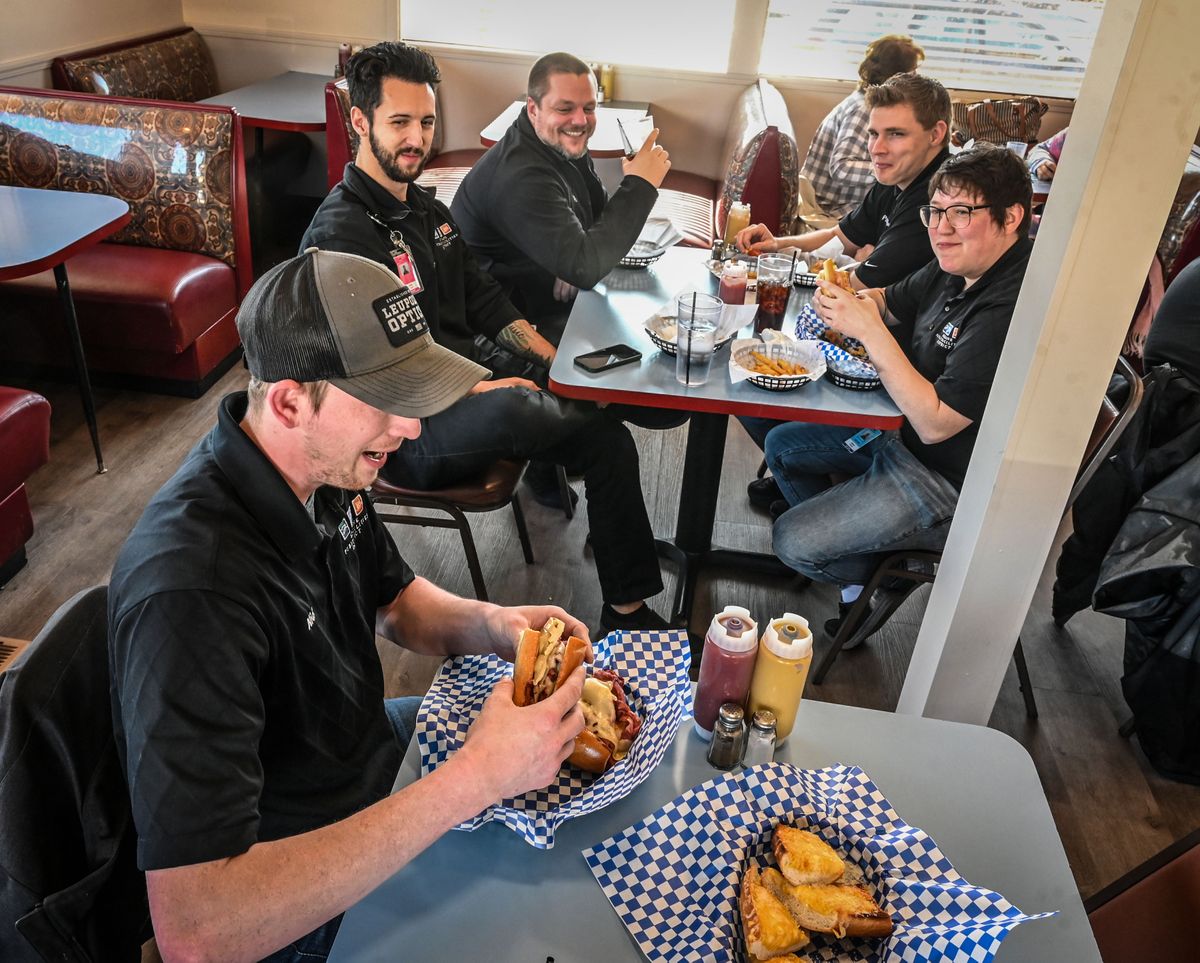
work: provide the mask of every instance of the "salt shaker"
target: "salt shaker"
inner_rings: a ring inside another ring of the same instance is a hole
[[[769,763],[773,761],[776,744],[776,719],[774,713],[767,709],[760,709],[754,713],[747,737],[743,765],[747,767]]]
[[[741,761],[743,748],[742,729],[744,712],[741,706],[735,703],[726,703],[720,707],[717,721],[707,755],[708,762],[715,768],[727,771],[734,769]]]

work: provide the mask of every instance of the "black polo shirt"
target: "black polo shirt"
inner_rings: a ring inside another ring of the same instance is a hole
[[[945,148],[925,167],[914,181],[905,189],[876,183],[859,206],[841,219],[839,229],[858,248],[872,243],[876,248],[855,270],[859,280],[865,287],[882,287],[901,280],[934,259],[927,230],[920,221],[919,208],[929,202],[929,180],[950,154]]]
[[[971,424],[947,440],[931,445],[924,444],[906,419],[900,431],[905,444],[924,465],[942,475],[957,488],[961,488],[1026,269],[1033,242],[1021,237],[969,288],[964,289],[964,279],[941,271],[936,261],[885,290],[887,309],[901,324],[892,332],[919,373],[933,384],[940,401],[971,420]]]
[[[131,794],[140,868],[149,870],[240,855],[255,843],[303,833],[346,817],[389,794],[401,758],[384,710],[382,672],[374,642],[376,609],[392,601],[414,578],[364,494],[322,487],[308,509],[239,425],[247,406],[244,391],[221,400],[218,423],[149,504],[117,558],[110,585],[109,624],[115,731]]]

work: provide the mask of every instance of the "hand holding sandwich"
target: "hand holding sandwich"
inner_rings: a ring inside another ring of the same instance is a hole
[[[845,335],[855,338],[862,342],[870,356],[874,357],[881,337],[894,341],[885,324],[881,312],[881,306],[874,295],[878,290],[857,295],[838,284],[821,278],[818,282],[818,291],[812,302],[815,313],[831,327]]]
[[[486,630],[492,645],[490,649],[510,663],[516,660],[516,643],[524,630],[532,628],[541,629],[552,617],[561,620],[564,625],[564,637],[574,636],[586,643],[582,660],[591,663],[594,659],[587,626],[559,607],[544,605],[528,605],[498,608],[490,613],[486,621]]]
[[[495,802],[535,789],[542,789],[554,781],[564,761],[573,751],[575,738],[584,728],[584,715],[578,704],[583,690],[584,670],[577,667],[550,696],[535,704],[521,707],[513,704],[513,680],[505,679],[496,685],[469,731],[462,749],[455,755],[470,766],[473,777],[486,787],[485,797]]]

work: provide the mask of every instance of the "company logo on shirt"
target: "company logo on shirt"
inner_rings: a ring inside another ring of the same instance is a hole
[[[885,213],[881,217],[882,224],[885,228],[890,227],[891,222],[890,221],[889,215]]]
[[[310,631],[314,625],[316,620],[315,611],[310,609],[307,615],[306,621],[307,627]]]
[[[352,507],[356,516],[362,514],[364,507],[364,500],[362,494],[355,496],[352,502]]]
[[[371,305],[386,334],[392,347],[400,347],[428,333],[428,324],[420,307],[412,293],[405,287],[376,299]]]
[[[356,549],[356,539],[367,523],[367,517],[365,513],[365,503],[363,494],[356,494],[345,511],[343,520],[339,523],[338,530],[344,542],[343,551],[347,556]]]
[[[338,530],[344,540],[347,540],[350,536],[351,531],[350,526],[346,521],[339,522]]]
[[[448,222],[444,222],[433,229],[433,239],[436,246],[441,250],[446,250],[459,236],[455,227]]]
[[[960,326],[953,322],[947,322],[938,333],[935,339],[937,346],[945,350],[949,350],[953,348],[956,342],[960,332]]]

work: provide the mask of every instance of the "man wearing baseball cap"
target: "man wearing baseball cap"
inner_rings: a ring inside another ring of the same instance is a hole
[[[502,607],[454,596],[411,572],[365,494],[388,454],[420,432],[419,418],[444,410],[480,379],[484,369],[434,342],[414,296],[385,267],[353,255],[310,251],[267,272],[247,294],[237,321],[252,378],[248,390],[222,399],[217,423],[149,504],[118,557],[111,579],[109,625],[115,732],[127,779],[156,938],[164,957],[292,960],[325,958],[343,912],[450,828],[503,798],[550,784],[581,727],[582,671],[537,707],[516,708],[507,679],[490,695],[463,748],[436,771],[394,795],[388,795],[413,728],[419,699],[385,700],[374,634],[425,654],[496,653],[511,660],[518,631],[556,616],[586,639],[586,627],[556,606]]]

